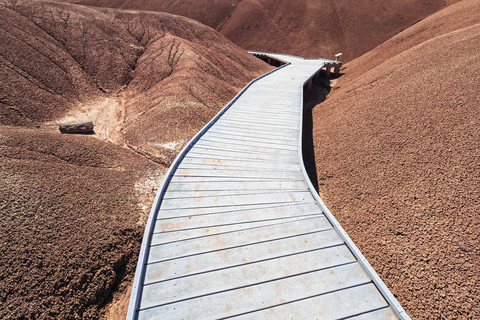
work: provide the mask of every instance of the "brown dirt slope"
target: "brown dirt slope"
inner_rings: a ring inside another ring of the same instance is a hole
[[[148,11],[166,12],[194,19],[204,24],[213,28],[218,28],[229,18],[236,7],[242,0],[209,0],[205,1],[193,0],[163,0],[161,1],[151,0],[69,0],[61,0],[59,1],[98,7],[113,8],[128,9]]]
[[[435,0],[422,1],[414,0],[403,1],[359,0],[354,1],[348,0],[304,0],[300,1],[276,0],[243,0],[221,30],[222,34],[243,47],[249,49],[283,52],[309,57],[319,57],[332,58],[335,53],[342,52],[344,61],[349,61],[373,48],[414,23],[443,7],[445,1]]]
[[[99,317],[99,310],[112,299],[113,291],[125,292],[134,272],[143,231],[144,213],[142,206],[149,204],[142,197],[154,197],[155,183],[165,170],[126,149],[88,136],[61,135],[47,130],[0,126],[0,255],[1,259],[0,278],[0,319],[94,319]],[[144,188],[153,179],[152,187]]]
[[[194,19],[219,31],[222,25],[230,18],[236,7],[242,0],[184,0],[180,1],[174,0],[163,0],[161,1],[149,0],[65,0],[59,0],[59,2],[65,2],[78,4],[97,7],[127,9],[134,10],[166,12]]]
[[[346,65],[345,76],[339,79],[325,102],[317,106],[313,111],[315,152],[320,193],[334,214],[411,316],[416,319],[474,319],[480,317],[479,267],[480,189],[480,98],[478,94],[480,90],[480,6],[479,0],[465,0],[441,11],[415,25],[358,59]]]
[[[0,1],[0,183],[0,319],[97,319],[105,313],[105,307],[112,299],[122,301],[118,309],[123,313],[128,299],[125,295],[132,280],[146,216],[166,168],[181,147],[241,88],[254,77],[268,71],[270,67],[250,55],[210,28],[188,19],[167,14],[89,8],[47,1]],[[96,134],[88,136],[59,134],[57,123],[64,120],[73,121],[94,119]]]
[[[410,0],[394,1],[372,0],[298,0],[294,1],[282,0],[232,0],[228,1],[194,0],[177,1],[173,0],[154,1],[148,0],[137,1],[125,0],[61,0],[68,2],[96,6],[165,11],[195,19],[217,30],[234,42],[246,49],[289,53],[309,57],[322,57],[329,58],[339,52],[344,52],[343,61],[349,61],[372,49],[404,29],[451,3],[458,1],[432,0]]]
[[[192,20],[163,13],[146,13],[97,9],[52,2],[30,2],[6,1],[1,5],[0,38],[0,75],[7,80],[0,83],[0,123],[12,125],[34,125],[59,122],[65,117],[73,121],[74,114],[95,118],[96,125],[114,121],[116,125],[100,133],[102,138],[133,148],[159,162],[168,164],[172,160],[171,151],[162,145],[174,141],[179,147],[209,119],[252,78],[269,70],[268,66],[239,48],[213,30]],[[104,107],[114,115],[97,110]],[[148,135],[144,134],[146,127],[150,129]],[[179,131],[178,123],[184,124]]]

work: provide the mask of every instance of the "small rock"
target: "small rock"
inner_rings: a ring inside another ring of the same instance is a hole
[[[92,121],[85,121],[87,122],[82,122],[70,124],[60,123],[59,125],[59,129],[61,133],[92,133],[94,128],[94,125]]]

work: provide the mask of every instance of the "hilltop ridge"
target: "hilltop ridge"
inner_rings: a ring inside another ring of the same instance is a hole
[[[380,0],[298,0],[294,1],[280,0],[231,0],[227,1],[195,0],[185,0],[181,1],[169,0],[156,1],[146,0],[137,1],[125,0],[63,0],[61,1],[93,6],[169,12],[194,19],[215,29],[238,45],[248,50],[285,53],[308,57],[332,58],[335,53],[343,52],[343,61],[349,61],[367,52],[396,34],[446,6],[457,1],[433,0],[384,1]]]

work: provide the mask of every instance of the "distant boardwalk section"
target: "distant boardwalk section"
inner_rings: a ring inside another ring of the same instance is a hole
[[[320,59],[307,59],[286,55],[254,52],[254,54],[279,68],[253,81],[226,106],[213,120],[192,139],[172,165],[157,195],[146,227],[133,287],[127,319],[348,319],[410,319],[405,312],[326,207],[307,178],[301,154],[301,141],[304,85],[308,87],[323,67],[326,73],[339,71],[340,62]]]

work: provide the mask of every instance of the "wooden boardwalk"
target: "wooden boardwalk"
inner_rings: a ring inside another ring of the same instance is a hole
[[[127,319],[398,319],[410,319],[322,202],[306,177],[301,152],[303,85],[324,66],[336,66],[334,61],[306,59],[291,56],[268,54],[268,56],[289,63],[251,83],[224,108],[185,148],[171,167],[157,195],[148,221],[137,268]]]

